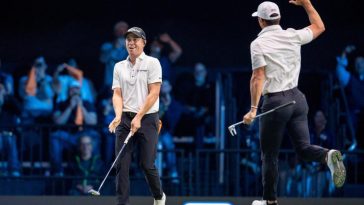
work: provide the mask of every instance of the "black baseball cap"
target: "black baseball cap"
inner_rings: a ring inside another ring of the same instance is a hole
[[[146,35],[145,33],[141,28],[137,27],[133,27],[129,29],[128,30],[125,34],[124,37],[126,38],[128,34],[132,33],[141,38],[145,40],[146,40]]]

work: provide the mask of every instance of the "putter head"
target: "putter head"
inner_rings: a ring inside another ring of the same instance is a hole
[[[231,135],[234,136],[238,133],[237,132],[234,125],[232,125],[228,127],[228,129]]]
[[[93,195],[97,196],[101,195],[99,194],[101,193],[93,189],[91,189],[87,192]]]

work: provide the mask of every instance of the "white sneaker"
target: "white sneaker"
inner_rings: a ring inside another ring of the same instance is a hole
[[[346,171],[345,167],[343,163],[343,158],[341,154],[338,150],[331,150],[328,152],[327,159],[327,166],[329,167],[334,185],[339,188],[340,187],[342,187],[345,181],[346,177]]]
[[[166,200],[166,196],[164,192],[163,195],[161,199],[159,200],[154,199],[154,204],[152,205],[165,205]]]
[[[252,205],[270,205],[272,204],[268,204],[266,200],[254,200],[252,203]],[[278,203],[274,203],[271,205],[278,205]]]

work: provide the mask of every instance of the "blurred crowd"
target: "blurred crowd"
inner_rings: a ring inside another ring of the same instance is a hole
[[[79,67],[77,60],[72,58],[53,66],[48,65],[45,55],[37,56],[31,64],[27,72],[18,79],[14,79],[14,72],[4,72],[0,63],[0,148],[2,161],[7,162],[0,168],[0,175],[16,177],[29,174],[23,171],[20,161],[33,160],[34,149],[40,149],[40,144],[47,154],[39,158],[49,161],[50,167],[43,174],[47,176],[54,176],[61,177],[66,175],[95,176],[101,176],[106,166],[111,165],[114,157],[114,151],[115,137],[106,128],[114,116],[111,97],[112,93],[111,87],[114,64],[127,58],[124,35],[130,26],[123,20],[114,25],[114,39],[101,45],[99,61],[104,64],[104,76],[102,86],[97,88],[88,76],[89,69]],[[188,127],[186,135],[198,136],[197,142],[204,136],[213,132],[205,117],[210,119],[212,114],[212,98],[213,91],[207,78],[207,69],[203,63],[196,63],[195,68],[191,68],[188,78],[184,83],[190,87],[185,89],[196,90],[186,95],[184,90],[178,98],[172,91],[174,77],[173,66],[182,54],[182,48],[168,33],[164,32],[148,40],[149,48],[149,55],[158,58],[163,68],[163,86],[160,97],[161,103],[160,116],[164,124],[161,132],[160,146],[169,150],[175,150],[173,138],[177,125],[185,115],[192,116],[187,119]],[[175,154],[170,152],[161,168],[166,169],[170,176],[178,177]],[[71,192],[84,194],[94,183],[86,181],[77,181]],[[46,133],[39,132],[42,126],[48,128]]]
[[[114,39],[101,45],[99,61],[104,65],[102,87],[95,87],[93,81],[87,77],[90,70],[79,67],[77,59],[71,58],[54,66],[49,66],[44,54],[35,58],[26,73],[18,79],[14,79],[14,73],[3,71],[1,62],[7,59],[0,59],[0,158],[5,164],[0,167],[0,175],[15,177],[29,174],[22,171],[21,162],[31,158],[32,149],[39,149],[39,144],[43,144],[47,154],[42,158],[49,161],[50,167],[41,175],[61,177],[67,175],[86,177],[73,182],[70,194],[84,194],[100,182],[96,180],[88,180],[87,177],[101,177],[114,159],[115,136],[108,132],[107,126],[114,117],[111,97],[112,93],[111,87],[114,64],[127,58],[124,35],[129,27],[127,22],[121,21],[114,25]],[[159,147],[166,150],[176,150],[174,136],[193,136],[194,143],[186,149],[194,150],[208,148],[205,142],[207,137],[214,138],[215,79],[211,79],[207,67],[201,62],[192,65],[190,71],[176,75],[175,64],[183,53],[181,45],[167,32],[148,39],[149,55],[159,59],[163,72],[163,82],[160,94],[160,117],[163,123],[159,141]],[[364,56],[355,57],[354,63],[350,63],[348,57],[356,46],[348,46],[337,58],[336,76],[346,95],[348,107],[348,116],[352,122],[355,138],[351,139],[351,151],[363,147],[363,125],[364,89]],[[328,196],[335,192],[330,180],[329,172],[317,164],[306,164],[293,157],[283,166],[281,193],[291,196],[298,193],[304,196]],[[312,120],[311,139],[313,143],[330,148],[337,147],[334,134],[327,127],[327,113],[317,109]],[[260,159],[259,152],[254,152],[243,157],[240,165],[247,168],[250,184],[256,184],[260,175]],[[174,183],[179,183],[176,152],[167,152],[161,160],[163,162],[159,168],[165,170],[166,175],[172,177]],[[241,147],[259,151],[259,134],[256,124],[251,129],[247,130]],[[39,133],[39,125],[47,125],[47,133]]]

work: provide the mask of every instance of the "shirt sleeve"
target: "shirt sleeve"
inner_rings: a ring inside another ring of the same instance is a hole
[[[120,75],[120,69],[116,69],[120,66],[117,62],[117,64],[115,64],[113,72],[113,76],[112,89],[119,88],[121,88]]]
[[[259,42],[253,41],[250,46],[251,56],[252,68],[253,70],[267,65],[267,64],[264,58],[263,52],[258,43]]]
[[[303,45],[308,43],[312,41],[313,39],[313,34],[312,30],[308,27],[298,30],[296,30],[298,39],[301,44]]]
[[[153,83],[162,82],[162,70],[161,65],[158,59],[153,59],[150,63],[150,67],[148,71],[148,78],[147,83],[149,84]]]

